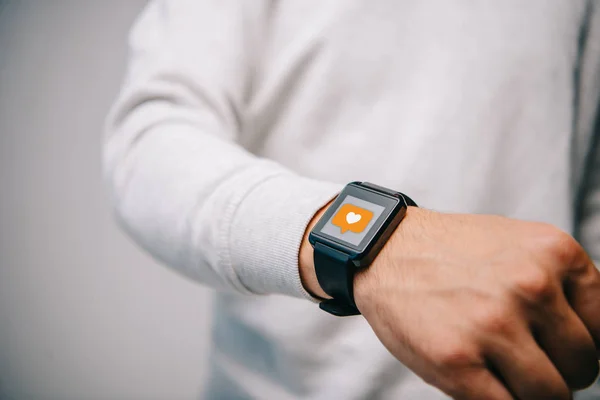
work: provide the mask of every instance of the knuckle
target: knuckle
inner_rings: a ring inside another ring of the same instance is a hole
[[[488,372],[485,368],[481,367],[462,372],[451,377],[451,379],[447,379],[440,388],[454,399],[462,399],[466,400],[483,398],[492,400],[497,397],[490,397],[490,392],[485,392],[487,388],[486,385],[487,382],[483,379]]]
[[[506,334],[510,332],[513,326],[512,322],[513,316],[508,312],[501,308],[489,308],[479,314],[476,318],[475,322],[478,329],[484,333],[489,334]]]
[[[542,224],[542,232],[539,237],[541,241],[541,250],[545,252],[562,264],[570,264],[578,256],[581,251],[581,247],[573,237],[567,233],[549,224]]]
[[[539,267],[530,267],[528,268],[523,268],[520,272],[514,279],[514,289],[520,297],[538,303],[550,303],[557,297],[557,283],[553,276],[547,271]]]
[[[444,389],[444,391],[448,394],[454,399],[466,399],[470,397],[468,395],[470,391],[469,388],[470,387],[469,383],[464,379],[454,379],[448,383]]]
[[[485,368],[485,362],[483,357],[477,349],[477,346],[468,346],[469,341],[463,339],[451,343],[443,343],[437,350],[432,352],[434,356],[433,362],[435,366],[434,371],[436,370],[435,379],[425,380],[430,384],[434,385],[442,390],[453,398],[461,399],[472,398],[472,383],[471,378],[474,372],[480,371]]]
[[[449,371],[451,374],[472,366],[477,363],[477,358],[472,350],[471,350],[465,345],[448,345],[443,347],[437,352],[435,361],[438,367],[442,370]]]

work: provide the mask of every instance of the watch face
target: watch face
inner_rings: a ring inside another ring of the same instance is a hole
[[[353,184],[348,184],[314,227],[312,233],[315,237],[340,245],[357,253],[363,252],[374,238],[378,237],[378,233],[387,218],[391,218],[392,212],[396,210],[400,200],[392,196],[370,190]]]
[[[333,214],[320,230],[320,232],[336,238],[351,245],[358,246],[372,228],[374,224],[386,208],[384,207],[358,198],[347,194],[342,200]]]

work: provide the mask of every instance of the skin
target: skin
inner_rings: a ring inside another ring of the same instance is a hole
[[[444,214],[410,206],[407,215],[370,267],[358,272],[354,281],[354,293],[357,306],[383,344],[398,359],[426,381],[456,399],[571,399],[573,390],[585,388],[593,383],[599,372],[600,342],[600,274],[584,250],[571,236],[548,224],[521,221],[497,216]],[[307,239],[309,233],[324,211],[325,206],[310,223],[300,249],[299,260],[302,281],[308,291],[319,297],[328,297],[319,286],[314,270],[313,251]]]

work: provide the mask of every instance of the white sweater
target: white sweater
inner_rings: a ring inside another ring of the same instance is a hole
[[[600,255],[600,176],[592,150],[600,84],[600,2],[580,0],[476,1],[460,0],[167,0],[151,2],[133,27],[130,39],[131,55],[125,84],[108,120],[104,159],[106,175],[119,221],[139,244],[167,265],[217,290],[210,378],[203,387],[206,398],[317,399],[438,399],[444,396],[411,373],[385,350],[362,317],[335,318],[319,310],[302,286],[298,271],[298,249],[306,226],[313,214],[351,180],[366,180],[407,193],[422,206],[440,211],[496,214],[551,223],[576,235],[597,260]]]

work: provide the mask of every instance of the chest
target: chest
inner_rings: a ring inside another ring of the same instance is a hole
[[[530,187],[550,171],[562,190],[567,188],[574,117],[574,76],[579,55],[578,42],[585,9],[585,1],[530,1],[476,2],[459,0],[439,1],[331,1],[281,2],[273,13],[264,55],[257,69],[255,90],[249,109],[248,147],[260,155],[271,158],[306,175],[338,181],[364,179],[399,187],[409,187],[423,196],[458,205],[468,203],[459,193],[458,187],[486,208],[495,195],[503,196],[516,188]]]
[[[475,2],[463,0],[438,1],[434,0],[410,1],[309,0],[304,2],[282,1],[272,10],[262,56],[257,63],[248,115],[247,144],[258,143],[272,135],[282,135],[302,139],[308,145],[318,145],[323,135],[334,135],[356,130],[377,136],[416,134],[428,135],[440,125],[457,129],[469,136],[485,120],[486,125],[519,124],[520,118],[535,119],[537,114],[563,113],[557,117],[568,120],[573,96],[573,77],[578,55],[578,37],[584,10],[584,1],[529,1]]]

